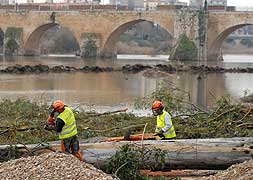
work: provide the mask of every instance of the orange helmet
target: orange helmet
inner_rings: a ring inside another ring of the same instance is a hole
[[[51,117],[54,117],[54,113],[57,112],[61,113],[62,112],[65,105],[64,102],[60,101],[61,100],[56,100],[56,102],[55,100],[49,108],[48,112]]]
[[[159,109],[164,108],[164,105],[160,102],[162,101],[154,101],[153,106],[152,104],[152,109],[156,110]]]
[[[160,102],[162,101],[155,101],[152,106],[152,111],[155,116],[162,114],[164,107],[164,105]]]
[[[56,100],[55,102],[54,100],[53,107],[55,110],[63,109],[64,105],[65,106],[64,102],[60,101],[61,100]]]

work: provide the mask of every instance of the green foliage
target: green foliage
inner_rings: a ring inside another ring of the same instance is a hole
[[[93,114],[82,112],[80,112],[76,114],[76,116],[77,124],[79,128],[79,134],[81,138],[87,138],[99,136],[108,136],[106,137],[120,136],[124,135],[127,131],[128,129],[127,127],[138,125],[137,127],[133,128],[131,128],[132,132],[133,133],[137,133],[135,134],[141,133],[144,127],[145,123],[149,123],[148,124],[146,131],[149,132],[154,132],[155,124],[156,122],[154,117],[143,117],[141,118],[136,116],[132,114],[123,114],[125,113],[111,115],[97,116],[93,112]],[[89,129],[84,128],[89,127]],[[84,129],[86,130],[80,130]]]
[[[199,11],[198,14],[199,31],[198,34],[199,32],[199,39],[201,44],[205,42],[206,32],[207,31],[206,28],[206,24],[205,17],[206,19],[205,12],[201,11]]]
[[[131,147],[132,146],[127,144],[127,145],[122,146],[120,150],[116,152],[116,154],[111,157],[108,162],[106,166],[106,172],[114,174],[118,177],[123,180],[144,180],[148,178],[140,175],[140,170],[143,169],[158,169],[164,166],[165,162],[165,156],[164,152],[159,149],[153,150],[151,151],[147,149],[143,148]],[[152,160],[156,162],[156,164],[154,167],[150,166],[148,162]]]
[[[198,54],[198,50],[194,42],[190,40],[189,39],[184,33],[179,39],[178,45],[177,46],[174,51],[171,55],[170,59],[177,60],[197,60]]]
[[[22,40],[23,32],[23,28],[9,27],[8,27],[5,34],[5,38],[7,41],[6,45],[5,46],[6,50],[5,48],[5,54],[8,55],[12,55],[16,53],[19,47],[19,44],[23,42],[21,42]]]
[[[181,99],[187,98],[187,93],[177,90],[177,96],[175,96],[175,88],[173,88],[173,94],[170,88],[162,87],[160,89],[148,96],[143,98],[139,102],[135,102],[141,107],[149,107],[151,112],[151,105],[154,100],[160,100],[165,103],[166,108],[172,115],[173,124],[174,124],[178,139],[183,138],[206,138],[229,137],[244,137],[253,136],[253,132],[250,125],[252,124],[253,108],[239,103],[234,103],[230,97],[224,97],[218,100],[216,105],[213,109],[203,110],[186,102]],[[0,103],[0,118],[1,122],[0,133],[0,144],[29,143],[38,143],[44,141],[48,141],[59,140],[56,134],[44,130],[43,127],[48,116],[47,111],[49,105],[31,102],[23,99],[19,99],[14,101],[6,100],[2,100]],[[153,133],[156,125],[156,118],[151,116],[147,117],[138,117],[129,113],[113,114],[100,116],[93,112],[76,111],[75,113],[79,135],[82,140],[91,137],[99,137],[104,136],[109,137],[122,136],[131,128],[133,134],[138,134],[142,133],[145,124],[148,123],[145,133]],[[8,131],[4,133],[7,129],[8,126]],[[26,130],[21,130],[25,128]]]
[[[11,159],[13,159],[20,158],[22,154],[19,150],[18,147],[14,146],[15,145],[10,145],[8,148],[4,149],[1,150],[0,161],[1,162],[7,161]]]
[[[85,57],[96,57],[97,55],[97,50],[96,41],[93,39],[89,38],[84,47],[85,51],[83,55]]]
[[[43,104],[33,103],[27,100],[22,99],[18,99],[14,101],[8,100],[3,100],[0,104],[0,112],[1,116],[0,117],[1,123],[3,127],[0,128],[0,132],[3,132],[7,129],[4,127],[9,127],[9,130],[1,136],[5,136],[5,138],[0,138],[0,144],[24,143],[35,143],[40,142],[46,140],[55,140],[57,139],[55,135],[48,132],[43,129],[43,127],[48,115],[47,112],[47,105]],[[23,132],[22,129],[29,129]]]
[[[183,92],[176,97],[173,93],[169,93],[169,91],[166,87],[162,87],[151,94],[144,97],[136,100],[135,104],[137,108],[141,108],[148,107],[151,109],[151,105],[154,100],[161,100],[165,105],[166,110],[172,114],[172,118],[175,129],[177,134],[177,138],[201,138],[234,137],[239,136],[243,137],[248,136],[252,136],[253,132],[251,129],[252,126],[247,124],[251,124],[253,113],[252,109],[240,103],[233,103],[230,97],[228,96],[223,97],[217,100],[216,105],[213,109],[206,110],[199,107],[191,103],[187,103],[187,102],[183,100]]]
[[[165,106],[165,110],[168,111],[181,111],[183,106],[183,99],[188,97],[189,96],[188,93],[187,93],[176,88],[172,88],[168,87],[163,84],[160,84],[160,87],[155,91],[148,95],[143,98],[139,98],[135,100],[135,107],[139,109],[146,108],[150,108],[151,110],[152,103],[157,100],[162,101]],[[172,94],[175,94],[173,97]]]
[[[8,55],[12,55],[18,50],[19,46],[16,41],[16,40],[12,38],[8,40],[6,44],[6,54]]]
[[[96,44],[97,38],[98,38],[96,34],[94,33],[83,33],[81,36],[81,37],[84,41],[83,45],[82,46],[82,52],[81,56],[83,57],[87,57],[91,58],[92,57],[96,57],[97,55],[97,50],[98,48]]]
[[[223,97],[217,100],[216,103],[218,107],[224,107],[228,105],[231,105],[232,104],[231,99],[231,97],[227,96],[223,96]]]
[[[8,27],[5,34],[5,38],[8,38],[16,40],[21,40],[22,38],[23,32],[23,28],[9,27]]]

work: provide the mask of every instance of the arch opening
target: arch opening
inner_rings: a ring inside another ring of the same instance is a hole
[[[111,34],[107,40],[102,51],[102,56],[107,57],[115,57],[121,54],[144,55],[159,55],[157,54],[169,55],[174,40],[171,34],[166,30],[159,25],[154,23],[150,21],[142,20],[135,20],[137,21],[132,21],[124,24],[120,26],[115,30]]]
[[[240,62],[242,61],[241,57],[240,59],[238,58],[242,56],[240,55],[252,55],[253,53],[253,25],[247,25],[235,30],[235,31],[228,36],[223,43],[222,48],[222,50],[224,57],[223,56],[224,61],[236,61]],[[233,58],[233,60],[231,59],[229,58]],[[246,60],[247,61],[245,58],[244,61]]]
[[[247,32],[243,30],[246,27],[251,26],[251,24],[239,24],[226,29],[218,36],[209,49],[208,58],[210,60],[217,60],[224,61],[223,54],[229,52],[229,48],[234,45],[233,44],[234,40],[232,39],[242,38],[243,40],[245,34],[242,36],[241,36],[236,32],[241,31]],[[247,36],[246,38],[250,37],[253,41],[253,27],[252,29],[252,37],[249,36],[251,35],[245,35]],[[231,49],[230,51],[234,53],[236,53]],[[238,48],[237,49],[238,51]]]
[[[50,23],[41,26],[31,33],[25,45],[25,55],[40,55],[61,54],[77,54],[80,50],[79,44],[77,40],[71,31],[67,28],[55,23]]]

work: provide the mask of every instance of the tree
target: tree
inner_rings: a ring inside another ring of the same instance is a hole
[[[8,55],[12,55],[18,50],[19,46],[15,39],[12,38],[8,40],[6,44],[6,54]]]

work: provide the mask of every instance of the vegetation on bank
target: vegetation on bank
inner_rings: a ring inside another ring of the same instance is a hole
[[[173,96],[170,94],[172,90],[162,86],[159,90],[146,97],[136,100],[136,107],[149,108],[154,99],[161,100],[165,105],[167,110],[172,114],[175,127],[177,134],[177,138],[206,138],[229,137],[241,136],[239,137],[253,136],[253,125],[252,120],[253,112],[251,104],[246,106],[241,103],[233,103],[229,97],[224,97],[218,100],[215,107],[212,109],[204,109],[186,101],[188,94],[178,89],[173,89]],[[48,116],[47,111],[48,105],[41,103],[37,103],[22,99],[19,99],[14,101],[4,100],[0,102],[1,123],[0,130],[0,136],[5,137],[0,139],[0,144],[10,144],[23,143],[21,144],[35,143],[58,140],[58,137],[53,133],[43,129],[45,123]],[[155,117],[138,117],[132,114],[127,113],[102,115],[94,112],[75,111],[76,118],[80,137],[82,139],[101,136],[106,137],[123,136],[130,128],[135,133],[142,133],[145,124],[148,123],[146,130],[146,133],[154,132],[156,122]]]
[[[245,106],[241,103],[233,103],[229,97],[224,97],[218,100],[215,107],[211,109],[205,109],[187,101],[189,94],[179,89],[162,86],[159,89],[148,96],[136,100],[136,108],[149,108],[154,100],[160,100],[165,104],[166,110],[170,112],[173,116],[173,121],[177,134],[177,138],[206,138],[229,137],[242,137],[253,136],[253,129],[252,116],[253,116],[252,105]],[[0,161],[4,161],[22,156],[22,154],[15,148],[15,144],[41,143],[51,141],[58,140],[58,137],[53,133],[43,129],[47,116],[48,105],[37,101],[37,103],[22,99],[13,101],[3,99],[0,103],[0,118],[1,122],[0,131],[0,143],[12,145],[9,150],[4,151],[0,151]],[[95,112],[85,112],[81,110],[78,111],[74,110],[76,117],[80,139],[82,140],[93,137],[102,137],[123,136],[130,128],[133,133],[142,133],[146,123],[148,124],[145,131],[147,133],[154,132],[156,122],[155,117],[138,117],[132,114],[125,113],[117,114],[99,114]],[[159,149],[151,151],[144,147],[136,147],[128,145],[123,147],[113,156],[109,159],[107,167],[107,173],[113,174],[121,179],[151,180],[152,178],[141,175],[140,169],[158,169],[164,165],[164,153]],[[147,167],[143,165],[151,158],[157,158],[157,167]],[[158,177],[157,180],[168,179],[163,177]]]

